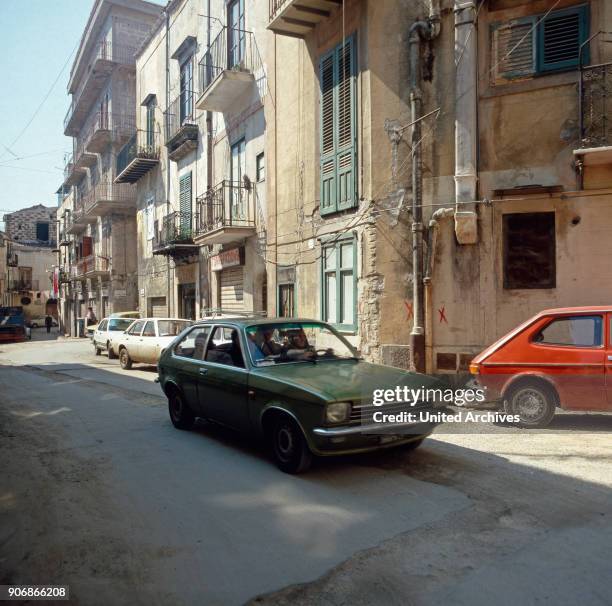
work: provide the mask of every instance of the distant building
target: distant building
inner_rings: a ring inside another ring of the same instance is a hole
[[[159,17],[163,7],[143,0],[95,0],[70,74],[68,85],[71,103],[64,121],[64,134],[73,138],[73,152],[66,162],[63,182],[58,192],[60,199],[60,222],[58,226],[61,253],[58,263],[64,270],[61,275],[61,324],[69,334],[76,334],[77,318],[83,318],[91,306],[99,319],[110,313],[135,309],[138,304],[136,246],[136,189],[134,185],[116,181],[119,150],[135,135],[136,90],[135,71],[135,54]]]
[[[3,305],[22,306],[28,320],[49,313],[57,317],[56,302],[53,292],[51,279],[56,259],[54,250],[56,245],[56,208],[39,204],[4,215],[6,230],[0,238],[0,301]]]
[[[57,208],[53,207],[47,207],[41,204],[29,207],[4,215],[5,229],[6,237],[11,240],[25,244],[54,247],[56,240],[56,234],[55,225]]]

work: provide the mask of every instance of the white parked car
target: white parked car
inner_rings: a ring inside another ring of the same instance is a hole
[[[121,367],[126,370],[131,368],[134,361],[148,364],[157,364],[161,351],[166,347],[186,328],[192,325],[193,321],[174,318],[146,318],[133,321],[125,332],[112,335],[110,347],[119,357]]]
[[[110,347],[111,337],[116,334],[122,334],[134,322],[134,318],[116,317],[109,317],[102,320],[95,328],[92,339],[96,355],[100,355],[103,350],[107,350],[109,359],[115,359],[118,353]]]

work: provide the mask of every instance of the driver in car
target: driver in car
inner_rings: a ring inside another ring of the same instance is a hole
[[[288,346],[287,355],[295,359],[310,360],[316,358],[316,353],[310,345],[303,329],[301,328],[293,331],[287,335]]]

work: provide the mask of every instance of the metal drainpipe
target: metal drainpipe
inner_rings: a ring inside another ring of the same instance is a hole
[[[450,217],[454,216],[455,208],[441,208],[433,213],[429,222],[428,233],[428,242],[427,255],[425,263],[425,276],[423,281],[425,292],[425,364],[426,372],[433,372],[434,368],[433,357],[433,311],[432,307],[433,303],[432,282],[438,231],[439,227],[439,221],[446,217]]]
[[[207,191],[211,190],[213,186],[213,157],[212,124],[212,112],[207,110],[206,118],[207,152]],[[209,268],[208,256],[205,261],[206,265],[205,269],[207,276],[207,290],[205,294],[206,301],[205,306],[207,309],[212,307],[210,288],[211,288],[211,278]],[[210,48],[211,38],[211,0],[207,0],[207,54]],[[200,263],[202,263],[202,258],[200,254]]]
[[[414,22],[409,31],[410,100],[412,129],[411,130],[412,164],[412,255],[413,309],[413,325],[410,335],[411,371],[425,372],[425,329],[423,267],[422,178],[421,127],[422,104],[420,50],[422,40],[431,40],[439,34],[440,22],[438,2],[431,2],[429,19]]]
[[[166,112],[168,111],[170,102],[170,78],[169,55],[169,2],[164,10],[166,21],[165,59],[166,81],[165,91],[166,105]],[[170,274],[170,261],[169,256],[166,256],[167,292],[167,308],[169,317],[173,317],[173,302]],[[166,152],[166,217],[170,212],[170,174],[171,162],[169,156],[168,149]],[[166,135],[168,126],[167,121],[167,112],[165,115],[165,123]],[[162,230],[163,228],[163,217],[162,219]]]

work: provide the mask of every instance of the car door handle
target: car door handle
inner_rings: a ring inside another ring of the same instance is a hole
[[[612,355],[608,355],[607,358],[608,361],[612,361]]]
[[[206,375],[208,373],[208,369],[206,368],[200,368],[199,370],[199,374],[204,375]]]

